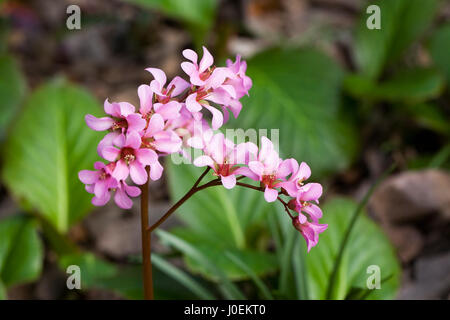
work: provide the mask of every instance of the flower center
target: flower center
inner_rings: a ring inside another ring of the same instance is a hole
[[[128,164],[133,161],[134,161],[136,157],[135,158],[134,149],[130,148],[123,148],[121,152],[121,158]]]
[[[128,126],[128,124],[126,120],[124,119],[119,119],[115,122],[114,123],[111,128],[112,130],[116,130],[122,128],[127,128]]]
[[[269,175],[264,175],[262,178],[262,183],[270,188],[272,188],[276,181],[276,176],[273,174]]]

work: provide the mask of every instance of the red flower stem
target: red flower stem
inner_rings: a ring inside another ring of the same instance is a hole
[[[149,225],[148,200],[148,182],[141,186],[141,227],[142,249],[143,269],[144,291],[144,296],[146,300],[154,300],[153,285],[152,273],[151,252],[151,233],[146,231]],[[147,165],[146,169],[149,174],[149,168]]]

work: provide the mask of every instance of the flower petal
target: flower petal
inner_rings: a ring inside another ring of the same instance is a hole
[[[85,184],[92,184],[96,182],[98,180],[100,173],[99,171],[83,170],[78,173],[78,176],[81,182]]]
[[[114,120],[109,117],[96,118],[95,116],[88,114],[85,116],[85,120],[89,128],[96,131],[103,131],[109,129],[114,124]]]
[[[130,168],[130,176],[133,182],[137,184],[137,185],[141,185],[147,182],[148,176],[146,171],[144,167],[139,161],[135,160],[135,161],[130,162],[129,166]]]
[[[138,149],[136,152],[136,156],[138,161],[142,164],[145,165],[149,165],[157,161],[158,161],[158,156],[154,150],[148,149]]]
[[[142,116],[141,115],[137,113],[132,113],[134,114],[131,114],[126,117],[128,125],[128,129],[127,132],[129,133],[133,131],[139,132],[145,129],[146,125],[146,120],[142,118]]]
[[[150,119],[147,130],[146,131],[144,136],[147,137],[151,137],[156,133],[162,131],[164,128],[164,122],[163,117],[159,114],[153,114],[151,118]]]
[[[321,184],[317,183],[309,183],[305,185],[301,188],[300,200],[305,201],[315,201],[319,199],[322,194],[322,188]]]
[[[196,101],[196,99],[197,93],[192,93],[194,94],[189,95],[186,100],[186,107],[189,111],[193,112],[197,112],[201,110],[202,109],[202,105]]]
[[[156,68],[147,68],[145,70],[151,73],[156,81],[159,83],[160,87],[160,89],[164,86],[167,80],[166,76],[163,70]]]
[[[94,193],[97,198],[101,198],[100,199],[105,197],[105,193],[109,192],[108,191],[108,189],[107,182],[104,180],[98,180],[94,187]]]
[[[208,166],[213,167],[214,163],[215,162],[211,159],[212,158],[206,155],[204,155],[195,159],[193,163],[195,166],[200,167]]]
[[[110,146],[106,147],[104,147],[101,152],[101,156],[106,160],[111,161],[115,161],[119,155],[120,151],[120,150],[114,147]]]
[[[141,138],[139,134],[136,132],[134,131],[127,134],[126,139],[125,147],[129,147],[133,149],[139,149],[141,145]]]
[[[143,115],[144,115],[150,112],[152,108],[152,99],[153,93],[152,91],[148,85],[140,85],[138,88],[138,94],[140,101],[140,107],[139,112]]]
[[[187,49],[183,50],[182,54],[185,58],[189,60],[193,63],[196,64],[198,60],[198,56],[197,56],[196,52],[190,49]]]
[[[149,167],[151,167],[150,172],[150,176],[151,180],[155,181],[161,178],[163,170],[163,168],[159,162],[155,162]]]
[[[129,209],[132,207],[133,203],[126,193],[122,188],[118,188],[116,191],[114,198],[115,203],[121,208],[124,209]]]
[[[232,189],[236,184],[236,176],[234,175],[230,175],[228,176],[221,176],[221,181],[223,185],[226,189]]]
[[[266,186],[264,193],[264,197],[267,202],[272,202],[276,201],[276,200],[278,196],[278,191],[276,189],[272,189]]]
[[[203,72],[213,64],[214,60],[210,52],[203,46],[203,55],[201,60],[199,64],[199,72],[201,73]]]
[[[264,172],[264,167],[261,162],[257,161],[250,161],[248,165],[250,170],[257,175],[260,179]]]
[[[122,160],[117,161],[113,172],[112,175],[115,179],[119,181],[124,180],[128,177],[129,173],[129,169],[127,165],[124,160],[120,159]]]
[[[104,206],[110,199],[110,192],[106,192],[103,198],[99,198],[96,196],[93,197],[91,203],[95,206]]]
[[[205,108],[209,110],[212,114],[212,128],[215,130],[219,129],[223,124],[223,116],[221,112],[214,107],[207,105],[203,105]]]

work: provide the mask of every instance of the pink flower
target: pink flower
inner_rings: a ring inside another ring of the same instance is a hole
[[[208,101],[221,105],[225,115],[225,121],[228,121],[228,107],[232,112],[236,118],[242,107],[239,101],[235,100],[236,94],[234,87],[230,84],[225,84],[226,79],[235,76],[229,68],[217,68],[213,66],[213,58],[207,49],[203,46],[203,56],[199,64],[197,62],[198,58],[195,52],[189,49],[183,51],[183,55],[192,62],[183,62],[181,65],[182,69],[190,76],[191,83],[195,86],[200,86],[196,90],[187,97],[186,102],[187,109],[192,112],[199,112],[204,107],[212,113],[212,128],[217,129],[221,127],[224,122],[224,115],[214,107],[209,104]]]
[[[273,144],[267,137],[261,137],[261,146],[256,160],[249,161],[248,166],[248,170],[243,170],[242,174],[256,181],[260,181],[265,188],[264,196],[267,202],[274,202],[278,196],[278,191],[276,188],[280,185],[291,172],[290,160],[284,160],[280,159],[278,154],[274,149]]]
[[[294,226],[301,234],[304,238],[307,244],[307,249],[309,253],[311,248],[317,245],[319,238],[319,234],[326,230],[328,226],[327,224],[320,224],[306,221],[302,223],[297,216],[291,220]]]
[[[253,152],[256,152],[256,145],[248,143],[242,143],[236,146],[234,143],[227,139],[226,140],[221,132],[212,136],[212,131],[208,131],[203,136],[204,141],[202,143],[191,138],[191,143],[196,146],[198,146],[204,150],[205,155],[203,155],[194,160],[194,165],[199,167],[208,166],[213,169],[215,175],[221,177],[222,184],[225,188],[230,189],[236,185],[236,175],[242,172],[238,164],[245,164],[246,159],[248,161],[248,155],[253,145],[254,149]]]
[[[313,201],[319,204],[318,200],[322,194],[322,186],[318,183],[308,183],[300,188],[296,196],[296,198],[292,199],[289,203],[290,208],[296,211],[299,215],[299,219],[302,223],[306,221],[306,217],[302,215],[302,212],[309,215],[313,222],[317,223],[322,216],[322,210],[315,204],[310,202]]]
[[[182,142],[179,136],[172,130],[166,129],[166,125],[163,118],[160,114],[156,113],[150,118],[148,126],[142,137],[142,145],[146,148],[158,151],[161,153],[168,154],[174,153],[179,151],[181,146]]]
[[[183,56],[192,62],[182,62],[181,66],[184,72],[189,75],[191,84],[198,86],[204,87],[205,89],[216,88],[223,84],[226,78],[233,75],[231,71],[227,68],[221,67],[217,68],[213,66],[214,59],[208,50],[203,46],[203,56],[199,64],[197,63],[198,57],[196,53],[193,50],[187,49],[183,51]]]
[[[102,131],[110,129],[113,130],[120,130],[120,133],[135,131],[141,131],[146,127],[146,122],[141,115],[135,112],[135,107],[127,102],[110,103],[105,99],[104,105],[104,109],[107,114],[111,115],[111,117],[96,118],[95,116],[88,114],[85,118],[87,125],[92,129],[96,131]]]
[[[112,146],[113,140],[123,133],[134,131],[140,132],[146,127],[146,122],[141,115],[135,112],[135,107],[127,102],[110,103],[105,99],[104,105],[104,109],[107,114],[111,115],[111,117],[107,117],[97,118],[91,114],[86,115],[85,120],[88,126],[95,131],[111,130],[112,132],[108,133],[99,143],[97,149],[98,154],[103,158],[102,151],[105,147]]]
[[[141,194],[141,190],[137,187],[133,186],[128,186],[125,181],[120,181],[120,182],[116,190],[116,192],[114,198],[115,202],[120,208],[125,209],[129,209],[132,207],[133,203],[130,197],[137,197]]]
[[[118,184],[116,179],[112,177],[112,173],[114,166],[113,162],[106,166],[103,162],[98,161],[93,165],[96,171],[88,170],[83,170],[78,173],[79,178],[86,186],[86,190],[90,193],[92,193],[96,196],[92,199],[92,203],[97,206],[101,206],[105,204],[109,201],[110,197],[110,189],[116,188]]]
[[[125,180],[130,175],[134,183],[141,185],[147,182],[148,176],[144,166],[150,165],[152,171],[157,171],[149,176],[153,179],[161,176],[162,168],[158,161],[158,156],[154,150],[143,148],[141,148],[141,138],[137,132],[132,132],[126,136],[123,134],[114,139],[114,143],[118,148],[111,146],[103,148],[103,157],[109,161],[116,161],[116,165],[111,175],[117,180]]]
[[[153,92],[150,86],[146,85],[142,85],[138,87],[138,94],[140,101],[140,108],[139,112],[143,115],[143,117],[148,119],[154,112],[158,113],[162,116],[164,120],[171,120],[176,119],[180,116],[179,112],[182,106],[180,103],[174,100],[169,100],[164,103],[157,102],[153,104]],[[155,79],[151,82],[156,81]]]
[[[303,182],[309,178],[311,174],[311,169],[305,162],[301,162],[300,167],[295,159],[290,159],[291,171],[293,172],[289,179],[285,182],[280,183],[280,186],[285,189],[290,196],[295,197],[297,196],[297,194],[302,187],[303,186]]]
[[[190,84],[186,81],[180,77],[176,77],[168,84],[167,88],[164,87],[166,83],[167,79],[166,74],[162,70],[155,68],[148,68],[144,70],[149,72],[153,75],[154,79],[150,83],[149,87],[153,93],[157,94],[157,101],[164,104],[168,102],[171,98],[179,95],[188,88],[189,88]]]
[[[248,91],[252,88],[252,81],[250,77],[246,76],[247,63],[244,61],[241,62],[241,56],[237,54],[236,60],[234,63],[229,59],[226,61],[228,69],[232,71],[233,75],[226,80],[224,84],[232,85],[236,93],[236,98],[239,99],[245,95],[248,95]]]

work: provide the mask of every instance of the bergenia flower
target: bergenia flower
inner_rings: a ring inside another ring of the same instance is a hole
[[[103,206],[109,201],[110,197],[110,190],[118,187],[118,181],[112,177],[112,171],[114,170],[115,164],[113,163],[106,165],[102,162],[98,161],[94,163],[95,171],[89,170],[83,170],[78,173],[79,178],[86,186],[86,190],[96,196],[92,199],[92,203],[97,206]]]
[[[151,81],[149,86],[152,92],[156,94],[157,101],[164,104],[168,102],[171,98],[179,95],[187,89],[190,85],[187,81],[178,76],[173,79],[166,87],[164,87],[167,81],[167,78],[165,74],[161,69],[153,68],[144,69],[149,72],[153,75],[154,79]]]
[[[326,224],[320,224],[306,221],[302,223],[297,217],[292,219],[293,226],[301,233],[304,238],[307,244],[307,251],[310,252],[311,248],[317,245],[319,238],[319,234],[323,232],[327,229],[328,225]]]
[[[195,144],[194,139],[191,139],[191,144],[195,147],[199,147],[203,149],[205,154],[199,157],[194,160],[194,165],[199,167],[208,166],[213,169],[214,175],[220,177],[223,185],[225,188],[230,189],[236,185],[236,175],[243,173],[242,168],[238,166],[242,164],[247,164],[249,156],[248,154],[252,152],[256,152],[256,145],[249,143],[243,143],[236,145],[232,142],[224,137],[222,133],[211,135],[211,130],[207,133],[203,135],[205,141]]]
[[[138,94],[140,101],[140,109],[139,111],[144,118],[146,119],[150,118],[153,113],[158,113],[162,116],[164,120],[171,120],[176,119],[180,116],[179,112],[182,106],[182,104],[177,101],[173,100],[168,101],[164,103],[156,102],[158,103],[153,103],[153,97],[154,93],[149,85],[142,85],[138,87]]]
[[[291,172],[291,164],[289,159],[283,161],[275,150],[272,142],[267,137],[261,137],[261,146],[256,160],[249,161],[248,166],[249,170],[242,173],[256,181],[260,181],[265,188],[264,196],[267,202],[274,202],[278,196],[278,191],[277,189],[280,185]]]
[[[116,190],[114,198],[115,203],[121,208],[124,209],[129,209],[132,207],[133,203],[130,197],[138,197],[141,193],[141,189],[135,186],[131,186],[127,185],[125,181],[120,181],[120,182]]]
[[[90,114],[86,115],[85,119],[88,126],[95,131],[104,131],[109,129],[114,130],[118,130],[122,133],[134,131],[140,131],[144,129],[146,125],[146,123],[141,114],[135,113],[135,107],[129,103],[125,102],[115,102],[111,103],[107,100],[104,101],[104,111],[112,117],[106,117],[98,118]]]
[[[246,76],[247,65],[245,61],[241,61],[241,56],[237,54],[236,61],[233,63],[229,58],[226,62],[228,69],[234,74],[226,80],[225,84],[233,86],[236,93],[236,98],[239,99],[245,95],[247,95],[252,86],[252,81],[250,77]]]
[[[112,146],[103,148],[103,157],[109,161],[115,161],[116,163],[112,176],[118,181],[127,179],[129,174],[134,183],[141,185],[147,182],[148,176],[144,166],[150,165],[151,171],[156,170],[159,172],[155,175],[160,177],[160,165],[158,161],[158,156],[154,150],[145,148],[141,148],[141,136],[136,132],[132,132],[125,136],[123,133],[114,140],[114,145],[119,148]]]
[[[308,179],[311,174],[311,170],[309,166],[304,162],[299,165],[295,159],[290,159],[290,162],[292,174],[286,182],[280,183],[280,187],[286,190],[288,194],[292,197],[296,197],[297,194],[304,184],[304,181]]]
[[[88,126],[95,131],[101,131],[110,130],[111,132],[106,135],[99,143],[97,149],[98,154],[103,158],[102,151],[105,147],[112,146],[112,142],[121,134],[133,131],[142,131],[146,125],[146,121],[142,118],[141,114],[135,113],[135,107],[129,103],[125,102],[117,102],[109,103],[107,98],[104,103],[104,111],[111,116],[107,117],[98,118],[90,114],[86,115],[85,120]]]

